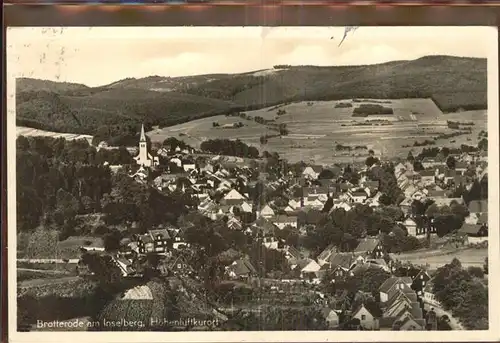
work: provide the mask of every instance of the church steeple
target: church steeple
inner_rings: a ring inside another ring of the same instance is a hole
[[[143,123],[141,127],[140,142],[146,142],[146,138],[144,129],[144,125]]]

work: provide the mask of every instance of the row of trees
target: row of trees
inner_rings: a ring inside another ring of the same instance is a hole
[[[443,306],[446,310],[450,310],[454,316],[458,317],[466,328],[472,330],[485,330],[489,328],[488,319],[488,288],[477,278],[482,276],[473,268],[468,270],[464,269],[458,259],[454,259],[451,263],[444,266],[438,269],[433,280],[433,291],[437,299]],[[481,272],[481,268],[477,269]]]
[[[307,237],[300,243],[317,255],[329,245],[333,244],[343,251],[351,251],[356,248],[360,239],[370,236],[375,236],[382,232],[386,238],[381,241],[389,252],[396,252],[413,250],[419,247],[419,240],[407,234],[406,228],[396,225],[396,222],[403,218],[403,212],[396,206],[387,206],[375,211],[367,205],[356,205],[352,210],[348,212],[341,208],[333,210],[330,214],[324,213],[316,213],[316,224],[311,226],[311,230],[308,230]],[[308,216],[314,215],[314,211],[309,211]]]
[[[250,158],[259,158],[259,152],[257,148],[248,145],[239,140],[217,139],[212,140],[208,140],[201,143],[200,149],[211,153],[216,154],[234,156]]]

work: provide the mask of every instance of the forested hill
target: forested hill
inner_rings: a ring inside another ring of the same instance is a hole
[[[149,127],[153,125],[168,126],[202,117],[264,107],[291,101],[335,100],[353,98],[402,98],[431,97],[445,113],[462,109],[485,109],[487,105],[487,59],[440,56],[427,56],[411,61],[397,61],[373,65],[325,67],[280,65],[268,70],[236,74],[217,74],[170,78],[158,76],[121,80],[105,86],[92,88],[84,85],[31,79],[17,79],[17,123],[24,126],[61,132],[93,134],[98,130],[114,125],[133,127],[135,131],[143,120]]]

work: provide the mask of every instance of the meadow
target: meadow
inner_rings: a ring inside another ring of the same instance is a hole
[[[466,269],[471,266],[482,268],[486,257],[488,256],[488,248],[471,248],[469,249],[463,249],[454,251],[438,250],[434,251],[434,253],[426,251],[417,251],[405,254],[397,255],[394,257],[401,261],[406,261],[415,264],[428,264],[431,269],[435,269],[451,262],[456,257]]]
[[[189,122],[148,132],[152,142],[161,142],[165,139],[173,136],[197,148],[203,140],[216,138],[239,139],[264,151],[277,152],[292,162],[301,161],[327,164],[365,159],[368,154],[367,149],[349,152],[337,151],[335,147],[338,144],[349,146],[363,145],[379,154],[394,157],[405,157],[411,149],[414,153],[422,149],[411,146],[417,141],[431,140],[441,134],[448,134],[455,131],[447,127],[447,121],[474,122],[471,133],[451,138],[435,140],[435,144],[451,147],[458,147],[462,144],[477,145],[477,133],[487,128],[487,120],[486,110],[460,112],[444,114],[431,99],[403,99],[385,100],[384,106],[393,108],[394,115],[359,117],[352,117],[353,109],[362,104],[376,104],[377,100],[373,99],[330,101],[296,102],[277,107],[271,107],[245,112],[245,118],[228,116],[219,116],[194,120]],[[261,144],[260,137],[264,135],[277,135],[276,131],[271,129],[265,124],[260,124],[254,121],[254,117],[260,117],[278,124],[286,124],[289,135],[269,138],[266,144]],[[224,124],[231,124],[241,122],[245,125],[240,128],[224,128]],[[344,103],[351,102],[354,107],[335,107],[340,102]],[[219,127],[213,127],[214,122],[218,123]]]

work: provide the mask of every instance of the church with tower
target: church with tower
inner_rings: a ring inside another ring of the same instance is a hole
[[[142,125],[141,130],[139,144],[139,151],[138,155],[133,159],[135,159],[137,164],[143,167],[151,167],[156,166],[159,164],[159,160],[157,156],[154,156],[154,157],[150,154],[148,150],[146,137],[144,129],[144,125]]]

